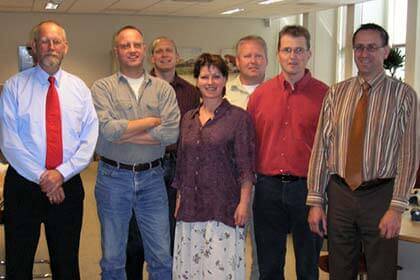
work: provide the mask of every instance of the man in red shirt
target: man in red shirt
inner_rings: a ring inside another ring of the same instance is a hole
[[[318,279],[318,270],[317,265],[322,239],[311,232],[307,220],[308,208],[305,203],[307,194],[306,174],[323,98],[328,88],[324,83],[313,78],[306,66],[311,55],[310,46],[310,35],[307,29],[301,26],[286,26],[279,32],[278,57],[282,72],[256,89],[250,99],[248,106],[248,110],[252,117],[256,129],[257,139],[257,165],[258,179],[255,187],[254,210],[254,223],[259,267],[260,271],[260,279],[284,279],[284,269],[287,233],[291,233],[293,237],[296,265],[297,279]]]

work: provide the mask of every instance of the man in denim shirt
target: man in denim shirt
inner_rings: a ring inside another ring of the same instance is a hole
[[[161,159],[164,154],[166,146],[175,143],[178,137],[180,114],[173,88],[165,81],[152,77],[144,71],[143,65],[146,49],[142,32],[134,26],[125,26],[118,31],[114,37],[114,51],[119,63],[119,72],[95,82],[92,88],[95,106],[99,120],[99,137],[96,151],[100,158],[95,193],[99,218],[101,223],[102,251],[103,255],[100,263],[102,271],[102,279],[126,279],[125,267],[126,247],[130,217],[134,211],[142,235],[146,261],[148,265],[150,279],[171,279],[171,264],[167,194],[165,188]]]

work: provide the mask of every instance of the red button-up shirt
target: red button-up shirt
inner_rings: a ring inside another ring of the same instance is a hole
[[[248,111],[251,115],[256,130],[257,148],[257,157],[256,168],[258,173],[266,175],[288,174],[305,177],[307,177],[308,165],[317,125],[320,110],[324,96],[328,88],[324,83],[313,78],[308,70],[306,70],[304,77],[295,84],[293,89],[281,74],[264,83],[257,88],[251,96],[248,105]]]

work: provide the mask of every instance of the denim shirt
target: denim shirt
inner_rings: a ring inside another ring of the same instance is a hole
[[[99,155],[122,163],[131,164],[143,163],[152,161],[163,156],[166,146],[174,143],[178,140],[179,128],[180,114],[174,90],[167,82],[151,76],[145,72],[144,75],[144,81],[139,90],[139,99],[137,100],[133,91],[125,78],[119,72],[113,75],[102,79],[95,82],[92,89],[94,103],[99,119],[99,136],[96,151]],[[146,117],[157,117],[161,118],[161,125],[148,130],[152,137],[159,141],[161,145],[153,145],[126,143],[116,143],[124,133],[130,120],[142,119]]]

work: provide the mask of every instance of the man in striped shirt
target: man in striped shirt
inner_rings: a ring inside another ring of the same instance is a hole
[[[388,34],[382,27],[375,24],[364,24],[353,34],[353,45],[355,61],[358,68],[358,75],[335,85],[331,86],[323,103],[308,173],[308,192],[307,203],[311,207],[308,220],[312,231],[322,236],[328,233],[330,279],[356,279],[360,252],[365,254],[369,279],[396,279],[397,249],[402,214],[406,209],[408,195],[414,184],[420,151],[416,142],[417,125],[416,120],[418,97],[412,88],[400,81],[385,75],[383,63],[389,53]],[[361,145],[354,145],[354,124],[358,123],[362,114],[366,115],[359,139]],[[354,184],[355,175],[350,170],[359,154],[359,183]],[[326,202],[324,196],[325,190],[328,197],[328,216],[324,214],[323,206]],[[367,99],[364,112],[359,110],[364,95]]]

